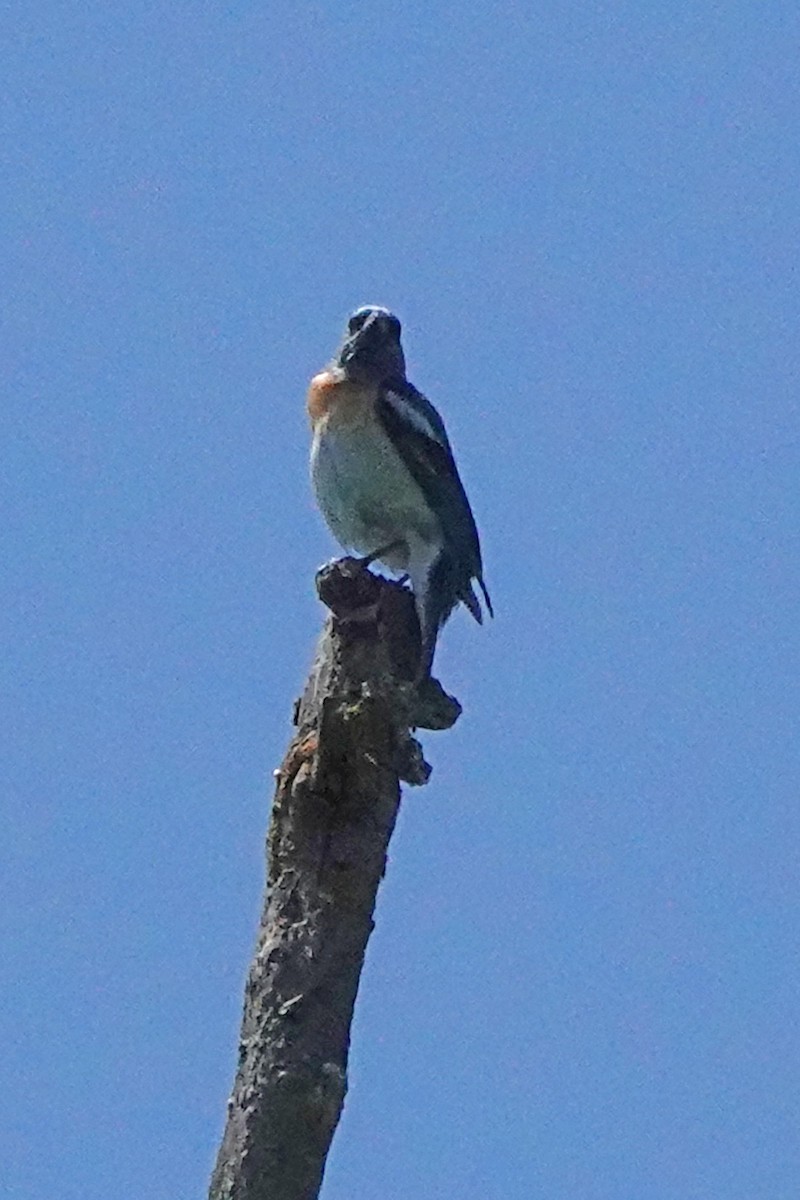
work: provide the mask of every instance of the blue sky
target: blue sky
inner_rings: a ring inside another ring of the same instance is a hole
[[[347,1109],[328,1163],[324,1200],[379,1195],[386,1200],[795,1200],[800,1172],[798,986],[798,334],[800,14],[793,3],[390,4],[41,4],[2,14],[2,445],[0,971],[0,1151],[4,1193],[16,1200],[167,1200],[204,1195],[233,1073],[243,982],[260,906],[268,799],[321,618],[312,572],[335,548],[309,497],[303,389],[332,351],[348,311],[365,301],[390,305],[402,316],[411,377],[443,411],[477,516],[497,620],[483,631],[459,613],[444,634],[438,671],[466,708],[456,730],[424,739],[434,779],[405,797],[358,1004]]]

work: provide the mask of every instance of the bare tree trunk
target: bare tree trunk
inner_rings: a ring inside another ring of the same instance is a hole
[[[373,576],[352,559],[324,567],[316,579],[320,596],[331,610],[304,693],[295,710],[296,732],[279,772],[268,837],[267,890],[255,953],[247,979],[237,1074],[209,1195],[210,1200],[312,1200],[319,1194],[327,1153],[343,1107],[351,1021],[378,889],[400,801],[400,779],[422,785],[430,773],[409,727],[447,728],[459,717],[459,705],[432,682],[421,698],[409,682],[419,653],[419,633],[411,596],[404,588]]]

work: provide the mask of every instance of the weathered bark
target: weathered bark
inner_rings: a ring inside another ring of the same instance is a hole
[[[419,653],[419,632],[410,594],[404,588],[373,576],[352,559],[325,567],[316,578],[320,596],[331,610],[304,693],[295,710],[296,733],[278,772],[267,844],[267,889],[255,953],[246,986],[238,1068],[223,1138],[211,1183],[210,1200],[311,1200],[318,1196],[328,1149],[343,1107],[351,1020],[377,893],[400,801],[400,779],[421,785],[430,773],[409,727],[447,728],[458,718],[460,706],[431,681],[422,698],[410,682]]]

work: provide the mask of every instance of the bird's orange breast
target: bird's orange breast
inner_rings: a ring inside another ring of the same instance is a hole
[[[313,428],[327,418],[327,425],[348,426],[361,424],[371,416],[376,395],[376,389],[348,380],[340,370],[331,367],[313,377],[310,383],[307,396],[307,410]]]

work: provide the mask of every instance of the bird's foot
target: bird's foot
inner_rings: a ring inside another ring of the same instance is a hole
[[[387,554],[403,548],[404,544],[401,540],[396,540],[379,548],[367,555],[355,560],[361,564],[362,568],[366,569],[370,567],[372,563],[383,558]]]

